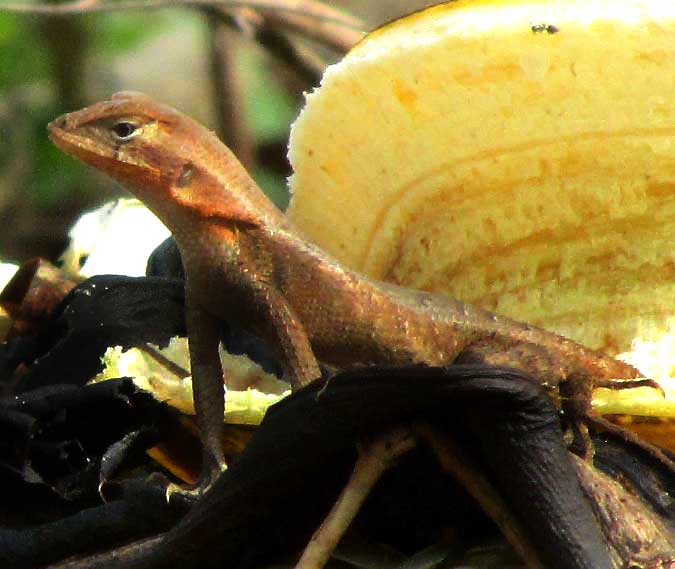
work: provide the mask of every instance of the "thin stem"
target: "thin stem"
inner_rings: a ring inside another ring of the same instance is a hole
[[[408,428],[398,428],[383,435],[361,448],[351,476],[331,510],[306,547],[295,569],[321,569],[325,564],[375,484],[387,470],[395,464],[400,456],[414,447],[416,443]]]
[[[205,11],[209,26],[209,46],[210,74],[213,97],[217,118],[217,133],[220,138],[235,154],[248,171],[252,171],[255,165],[253,138],[246,120],[246,115],[243,111],[244,105],[244,89],[237,65],[239,45],[239,37],[223,20],[221,10],[210,9]],[[230,18],[245,17],[234,10],[227,13]]]
[[[453,476],[481,506],[488,515],[497,525],[512,546],[525,562],[527,567],[533,569],[541,569],[543,566],[522,525],[516,518],[498,493],[472,461],[449,436],[437,432],[431,426],[424,424],[415,427],[414,432],[420,442],[425,442],[436,456],[443,471]]]
[[[159,364],[166,368],[170,372],[181,379],[190,376],[190,372],[188,371],[165,356],[158,351],[147,344],[143,344],[136,346],[139,350],[145,353],[153,359]]]

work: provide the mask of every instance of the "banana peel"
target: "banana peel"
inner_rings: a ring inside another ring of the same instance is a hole
[[[341,62],[329,68],[292,127],[289,154],[293,169],[289,215],[305,235],[350,267],[384,281],[445,294],[548,329],[631,362],[649,376],[662,380],[666,392],[672,391],[675,361],[675,262],[672,243],[675,232],[675,110],[672,100],[675,84],[675,4],[653,0],[512,0],[456,2],[433,7],[389,24],[366,37]],[[618,419],[627,416],[673,417],[675,404],[655,391],[640,389],[623,393],[595,391],[594,410]]]

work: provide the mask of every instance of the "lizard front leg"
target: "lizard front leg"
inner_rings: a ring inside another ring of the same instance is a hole
[[[207,489],[226,467],[222,449],[222,436],[224,405],[223,373],[219,355],[219,318],[204,308],[197,300],[199,296],[193,290],[187,279],[185,309],[193,384],[193,397],[202,446],[203,460],[201,478],[194,492],[200,494]],[[267,337],[277,348],[289,380],[294,387],[300,387],[321,376],[320,369],[303,326],[282,294],[272,287],[259,284],[253,287],[254,292],[253,303],[262,319]]]
[[[266,305],[266,334],[276,346],[283,363],[285,373],[293,388],[296,389],[320,377],[321,371],[305,329],[301,321],[282,293],[271,287],[267,287],[261,291],[261,301]]]
[[[225,463],[222,446],[222,434],[224,411],[224,399],[223,374],[219,354],[219,320],[196,302],[188,281],[186,288],[185,312],[191,365],[194,405],[202,444],[203,460],[201,477],[197,487],[197,492],[205,491],[225,468]]]

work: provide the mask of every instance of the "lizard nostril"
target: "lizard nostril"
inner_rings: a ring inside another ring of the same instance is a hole
[[[48,126],[48,130],[50,130],[50,131],[55,128],[61,129],[65,128],[66,124],[66,115],[63,115],[53,120]]]

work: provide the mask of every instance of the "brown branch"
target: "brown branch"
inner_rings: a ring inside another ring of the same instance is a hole
[[[248,126],[244,109],[244,87],[237,66],[239,43],[239,37],[227,24],[233,24],[239,28],[247,25],[246,13],[241,10],[226,12],[224,20],[222,11],[214,9],[205,10],[209,27],[209,58],[212,93],[217,119],[217,133],[220,139],[232,150],[248,171],[252,171],[255,165],[255,154],[253,137]]]
[[[314,18],[289,12],[269,12],[264,15],[267,25],[273,24],[288,31],[298,33],[304,37],[318,41],[324,45],[341,53],[347,53],[364,35],[364,30],[356,29],[342,25],[337,25],[331,21],[323,20],[318,21]]]
[[[0,13],[5,12],[21,13],[39,15],[66,15],[138,9],[155,9],[170,6],[207,7],[251,8],[264,13],[277,13],[294,14],[300,17],[313,19],[320,22],[329,23],[358,31],[362,29],[362,24],[359,20],[352,16],[313,0],[124,0],[117,2],[106,2],[91,0],[77,0],[60,4],[38,4],[12,3],[0,5]]]
[[[48,46],[49,59],[52,69],[52,77],[57,88],[59,108],[79,108],[84,106],[83,78],[85,74],[85,58],[89,46],[90,30],[81,20],[71,19],[64,21],[58,21],[51,18],[44,18],[35,22],[38,32]]]
[[[140,344],[136,348],[145,353],[153,359],[160,365],[166,368],[171,373],[181,379],[190,376],[190,372],[181,366],[171,360],[162,354],[156,349],[147,344]]]
[[[243,35],[256,42],[296,72],[307,87],[317,86],[328,63],[324,59],[307,49],[303,49],[290,39],[288,32],[284,31],[281,26],[267,16],[252,10],[239,10],[237,18],[233,18],[227,9],[212,10],[212,12],[219,15],[221,19],[225,24],[236,27]],[[325,43],[330,47],[331,41],[329,37]]]
[[[288,34],[264,24],[256,30],[255,37],[256,41],[271,54],[292,69],[303,84],[302,88],[294,89],[298,93],[319,85],[323,72],[329,63],[309,49],[303,49],[289,38]]]

